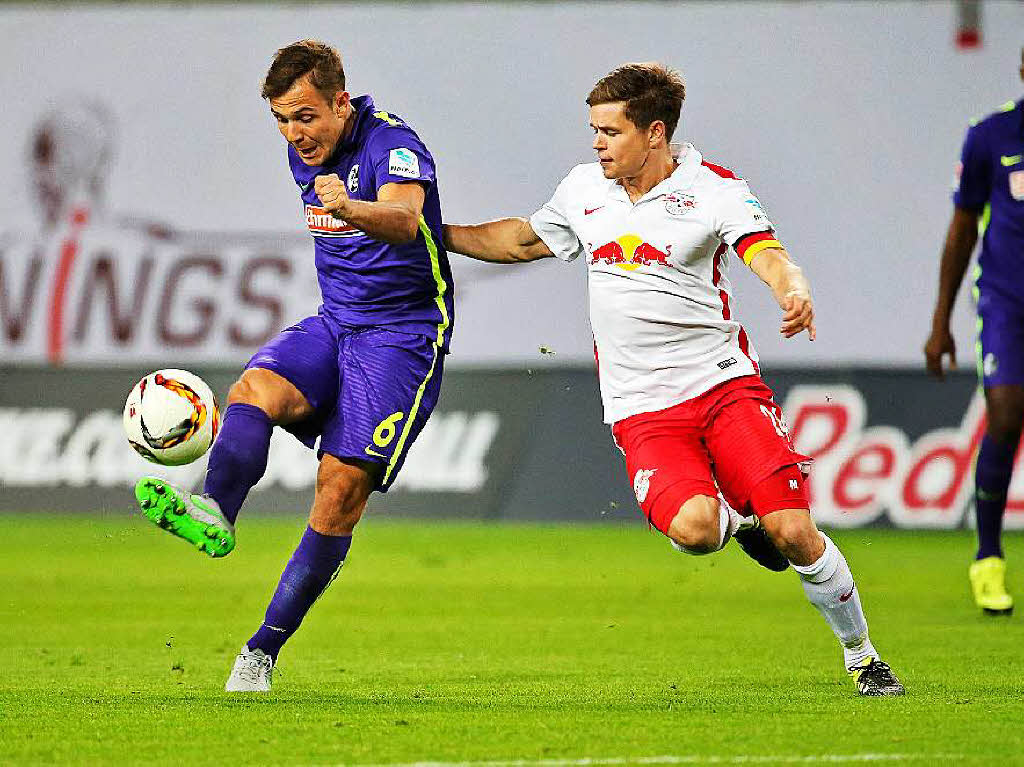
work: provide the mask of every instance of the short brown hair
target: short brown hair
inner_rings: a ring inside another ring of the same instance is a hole
[[[261,95],[264,99],[278,98],[286,93],[298,79],[309,73],[311,83],[329,103],[338,92],[345,90],[345,76],[340,55],[334,48],[318,40],[307,39],[295,42],[278,50],[262,84]]]
[[[630,63],[617,68],[598,81],[588,96],[586,102],[588,106],[616,102],[626,102],[624,114],[633,124],[642,129],[649,127],[654,122],[660,120],[666,125],[666,138],[670,140],[678,123],[683,102],[685,98],[685,84],[679,73],[659,63]]]

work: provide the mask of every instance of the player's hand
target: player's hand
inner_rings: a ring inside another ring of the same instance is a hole
[[[783,321],[779,332],[786,338],[792,337],[807,329],[810,341],[816,340],[816,328],[814,322],[814,313],[813,302],[809,293],[805,290],[801,289],[791,291],[785,295],[780,303],[783,310]]]
[[[924,347],[928,372],[940,379],[944,379],[943,357],[948,354],[950,359],[949,364],[949,370],[957,370],[955,342],[948,327],[934,328]]]
[[[324,208],[336,218],[343,219],[346,207],[350,199],[344,184],[337,174],[317,175],[314,181],[314,189]]]

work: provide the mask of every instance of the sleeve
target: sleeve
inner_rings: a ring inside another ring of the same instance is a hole
[[[956,206],[971,211],[980,212],[989,201],[992,183],[990,158],[979,124],[969,129],[965,138],[958,167],[953,194],[953,201]]]
[[[783,248],[782,244],[776,237],[773,224],[768,218],[759,200],[751,191],[746,181],[739,179],[731,179],[725,182],[714,213],[714,225],[715,232],[721,240],[734,249],[738,256],[747,264],[759,253],[768,248]]]
[[[558,186],[550,200],[530,217],[529,222],[534,231],[544,242],[556,257],[567,262],[574,260],[584,252],[584,247],[569,223],[567,215],[567,204],[570,194],[570,178],[568,175]]]
[[[418,182],[432,186],[436,180],[434,160],[431,154],[413,130],[403,125],[377,130],[372,138],[371,155],[373,164],[374,182],[376,190],[387,183],[401,183]]]

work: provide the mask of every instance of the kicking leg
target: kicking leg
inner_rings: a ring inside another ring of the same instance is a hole
[[[287,380],[269,370],[249,369],[231,388],[221,430],[211,452],[203,495],[194,494],[156,477],[143,477],[136,486],[136,497],[145,516],[162,528],[187,541],[212,557],[224,557],[235,548],[234,523],[241,505],[249,491],[261,478],[266,468],[271,433],[274,423],[286,424],[308,417],[313,410],[300,392]]]
[[[782,509],[762,516],[762,523],[779,550],[789,559],[799,576],[808,599],[823,616],[841,643],[846,667],[855,680],[862,695],[875,696],[901,695],[906,691],[885,662],[881,661],[869,638],[868,628],[855,582],[847,562],[833,542],[816,528],[807,509]]]
[[[264,621],[239,654],[226,686],[227,691],[269,691],[273,665],[281,648],[298,628],[306,614],[340,571],[350,546],[353,531],[365,508],[368,496],[376,485],[379,467],[366,463],[344,462],[326,453],[321,460],[317,478],[316,493],[308,527],[284,571],[266,612]]]
[[[289,381],[272,371],[258,368],[249,368],[229,390],[228,402],[221,430],[211,452],[204,487],[204,495],[215,500],[224,516],[233,524],[241,506],[250,489],[260,480],[266,470],[271,434],[274,425],[283,425],[302,420],[312,414],[313,408],[299,390]]]

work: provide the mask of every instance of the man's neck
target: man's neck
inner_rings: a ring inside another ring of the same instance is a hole
[[[330,153],[328,159],[325,164],[335,157],[340,148],[348,141],[353,132],[356,120],[356,110],[349,101],[344,125],[341,132]]]
[[[678,164],[672,156],[669,147],[663,149],[652,150],[638,174],[632,177],[624,177],[619,179],[619,183],[625,190],[631,201],[635,203],[652,189],[671,175],[674,171]]]
[[[356,111],[350,100],[347,106],[347,111],[345,123],[337,144],[336,147],[347,142],[353,133],[356,120]]]

